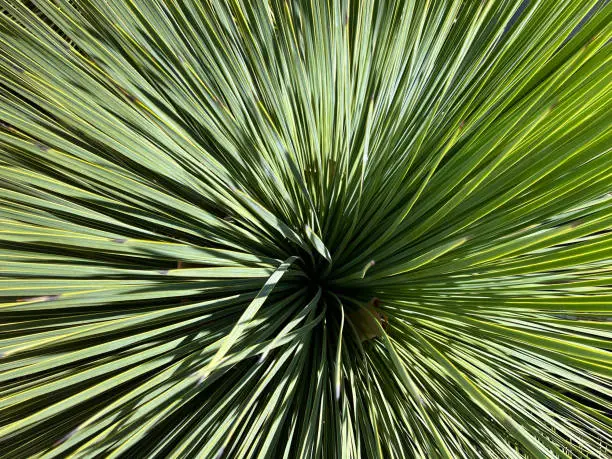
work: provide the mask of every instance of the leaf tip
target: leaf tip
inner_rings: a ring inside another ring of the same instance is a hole
[[[361,277],[364,278],[368,270],[375,265],[375,260],[370,260],[363,268]]]
[[[29,297],[16,300],[19,302],[37,302],[54,301],[60,298],[61,294],[53,294],[51,295],[46,295],[34,297]]]
[[[49,146],[46,145],[40,142],[35,142],[34,144],[40,151],[45,152],[49,150]]]
[[[71,438],[79,430],[79,426],[76,427],[55,442],[52,447],[56,447],[62,444]]]
[[[196,385],[201,385],[208,376],[208,371],[204,371],[204,372],[196,374],[197,378],[196,383]]]

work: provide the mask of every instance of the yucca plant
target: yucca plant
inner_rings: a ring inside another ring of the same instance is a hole
[[[583,0],[479,1],[295,0],[0,0],[0,456],[8,458],[55,457],[367,457],[422,458],[609,457],[611,452],[612,334],[612,157],[610,146],[612,3]]]

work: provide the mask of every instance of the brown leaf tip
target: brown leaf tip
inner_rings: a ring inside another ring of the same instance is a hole
[[[35,142],[35,146],[40,150],[44,152],[48,151],[50,147],[44,144],[39,142]]]

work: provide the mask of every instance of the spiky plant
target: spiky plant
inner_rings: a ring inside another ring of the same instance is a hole
[[[612,311],[612,157],[610,146],[612,3],[581,0],[497,1],[119,0],[0,0],[0,456],[8,458],[55,457],[419,457],[423,458],[608,457],[611,443]]]

